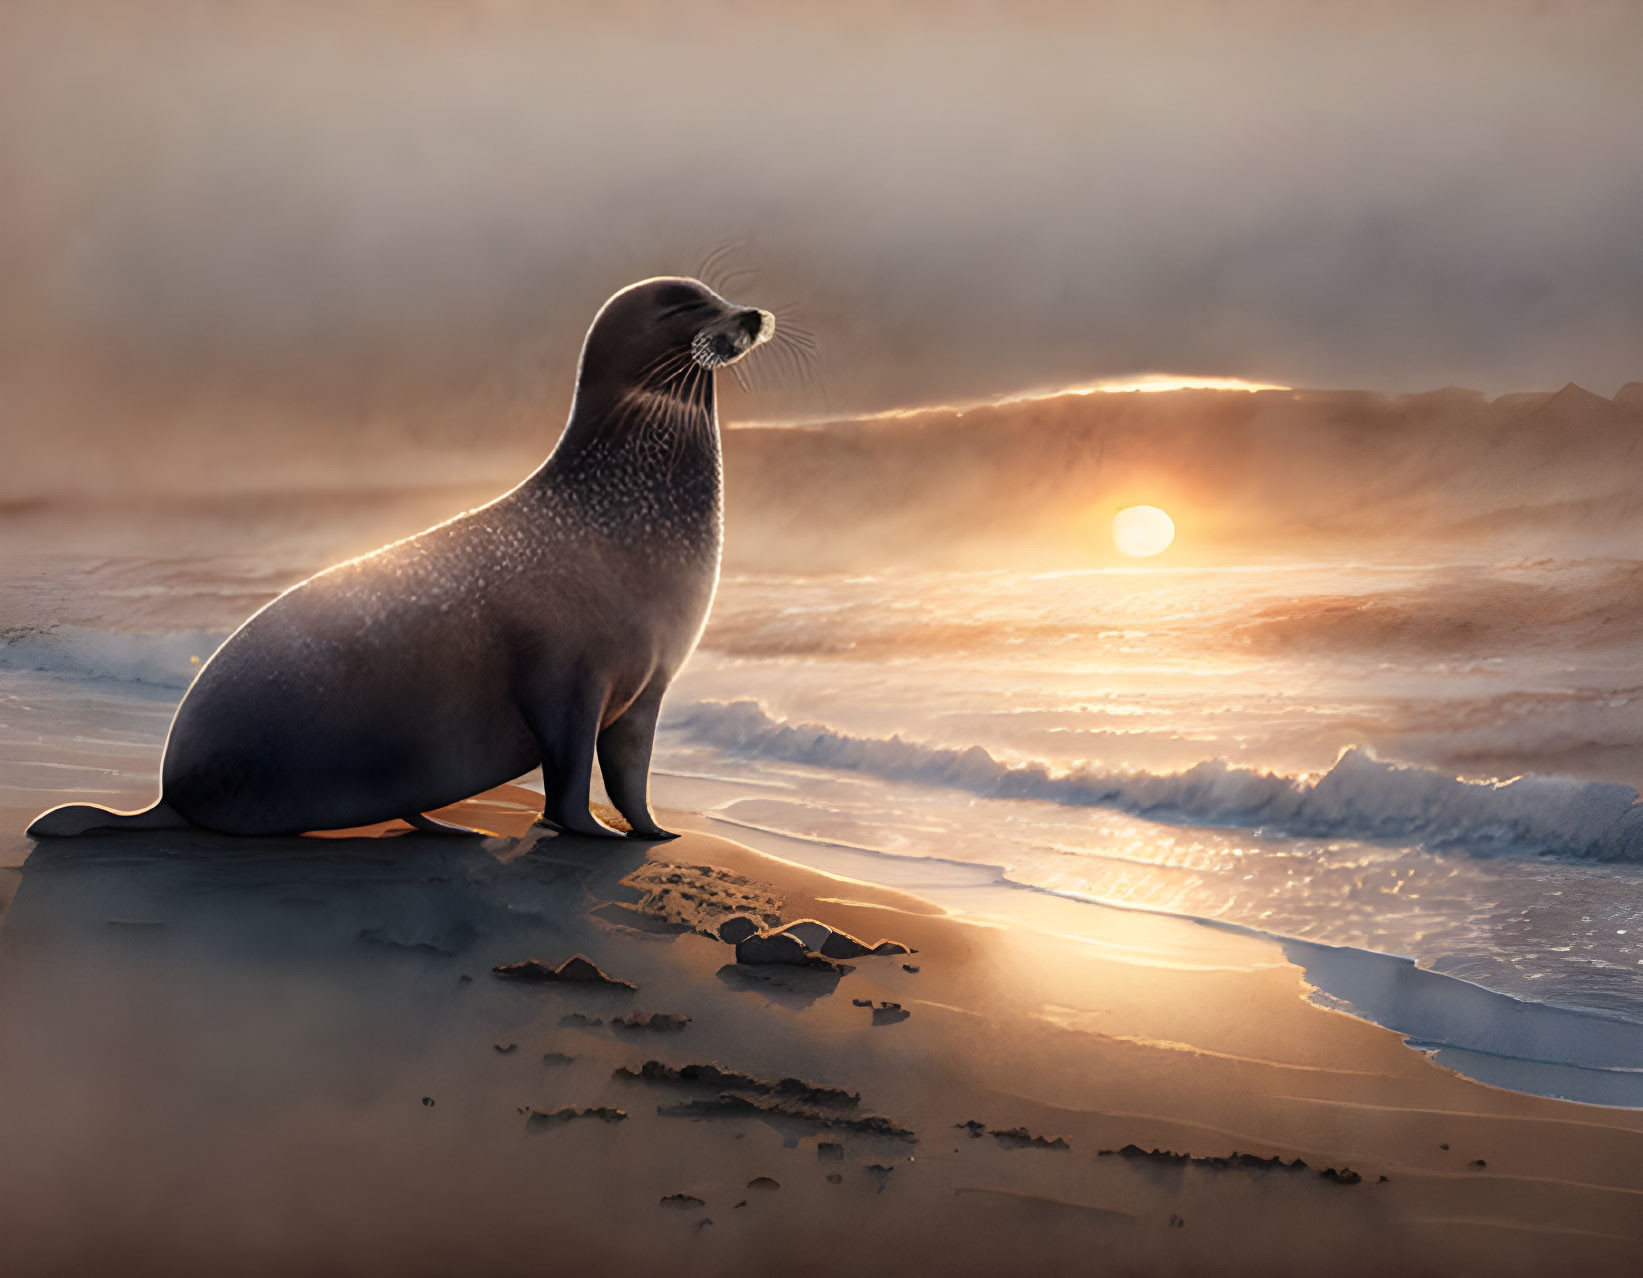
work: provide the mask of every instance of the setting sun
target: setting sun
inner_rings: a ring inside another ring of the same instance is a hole
[[[1170,546],[1175,537],[1175,528],[1172,518],[1163,510],[1155,506],[1141,505],[1123,509],[1112,519],[1112,533],[1115,546],[1123,554],[1133,557],[1148,557],[1162,552]]]

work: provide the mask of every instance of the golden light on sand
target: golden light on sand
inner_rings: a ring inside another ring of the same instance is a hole
[[[1175,524],[1165,510],[1153,506],[1141,505],[1126,508],[1113,517],[1111,528],[1114,544],[1121,553],[1133,557],[1146,557],[1155,555],[1170,547],[1175,537]]]

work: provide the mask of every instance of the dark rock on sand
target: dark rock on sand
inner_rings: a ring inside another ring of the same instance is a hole
[[[780,965],[834,969],[836,965],[833,960],[807,950],[796,937],[782,933],[750,936],[736,945],[737,963],[751,965]]]
[[[692,1195],[681,1193],[676,1193],[661,1198],[659,1203],[660,1207],[676,1210],[691,1210],[705,1206],[705,1201]]]
[[[517,1050],[517,1043],[493,1043],[493,1050],[499,1054],[509,1054]]]
[[[1010,1129],[989,1129],[989,1133],[1001,1144],[1014,1148],[1037,1148],[1057,1150],[1066,1150],[1070,1148],[1068,1140],[1059,1136],[1052,1138],[1032,1134],[1024,1126]]]
[[[907,1020],[911,1014],[898,1003],[882,1002],[872,1011],[872,1024],[876,1026],[892,1024]]]
[[[728,1070],[716,1064],[690,1064],[675,1068],[651,1059],[636,1069],[620,1067],[614,1071],[614,1077],[632,1080],[699,1084],[717,1089],[789,1098],[806,1104],[852,1106],[860,1102],[860,1094],[791,1077],[769,1080],[738,1071]]]
[[[425,1107],[433,1107],[435,1103],[434,1099],[425,1095],[420,1102]]]
[[[626,1110],[601,1106],[597,1107],[564,1107],[552,1110],[528,1109],[526,1123],[527,1130],[537,1131],[583,1118],[595,1118],[610,1124],[627,1119]]]
[[[533,958],[514,963],[497,965],[492,970],[497,976],[508,979],[534,983],[557,982],[601,986],[631,991],[637,988],[633,983],[609,975],[584,956],[578,954],[566,959],[556,967],[542,960]]]
[[[750,1190],[768,1192],[781,1189],[779,1182],[773,1178],[766,1176],[759,1176],[748,1182],[746,1188]]]
[[[1479,1170],[1485,1169],[1487,1166],[1486,1160],[1480,1158],[1472,1161],[1468,1165],[1470,1169]]]
[[[615,1028],[627,1030],[650,1030],[668,1032],[682,1031],[692,1019],[687,1015],[664,1012],[643,1013],[635,1011],[618,1018],[613,1018],[609,1023]]]
[[[782,927],[774,935],[792,937],[800,942],[806,950],[829,958],[842,960],[867,956],[909,953],[909,949],[898,942],[882,940],[875,945],[871,945],[848,933],[815,919],[802,919]]]
[[[991,1129],[978,1120],[969,1120],[954,1125],[959,1129],[967,1131],[972,1138],[979,1139],[985,1134],[991,1135],[1002,1144],[1014,1148],[1037,1148],[1065,1150],[1071,1147],[1065,1137],[1048,1138],[1030,1133],[1024,1126],[1008,1129]],[[1124,1150],[1136,1150],[1138,1155],[1142,1152],[1136,1146],[1126,1146]],[[1113,1151],[1100,1151],[1107,1154]]]
[[[734,915],[720,922],[716,930],[719,939],[733,945],[758,934],[761,930],[759,922],[748,915]]]
[[[1228,1156],[1197,1156],[1160,1149],[1146,1150],[1132,1143],[1116,1150],[1099,1150],[1099,1156],[1114,1156],[1172,1166],[1196,1165],[1216,1170],[1238,1169],[1279,1171],[1290,1173],[1299,1173],[1311,1170],[1303,1159],[1297,1158],[1286,1162],[1278,1156],[1266,1157],[1234,1152]],[[1361,1182],[1361,1175],[1348,1169],[1325,1168],[1319,1171],[1319,1176],[1336,1183],[1352,1186]]]
[[[904,963],[902,966],[904,971],[915,974],[919,973],[921,969],[918,965]]]
[[[915,1133],[885,1116],[876,1114],[844,1115],[805,1109],[776,1100],[756,1100],[746,1096],[724,1093],[711,1100],[699,1099],[680,1104],[657,1107],[659,1116],[688,1118],[751,1117],[786,1120],[822,1129],[845,1130],[867,1135],[916,1140]]]
[[[831,927],[814,919],[802,919],[786,925],[774,932],[773,935],[792,937],[800,942],[806,950],[819,951],[829,938],[836,934]],[[862,952],[867,952],[864,946]]]
[[[836,1185],[842,1183],[843,1178],[841,1173],[835,1172],[827,1174],[826,1179],[828,1183]]]
[[[858,1007],[873,1007],[873,1000],[869,999],[852,998],[852,1005]]]

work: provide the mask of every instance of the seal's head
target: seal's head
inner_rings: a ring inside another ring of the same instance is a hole
[[[582,357],[582,380],[647,388],[664,386],[695,370],[711,370],[734,363],[774,334],[775,318],[767,311],[734,305],[697,280],[683,277],[659,277],[641,281],[618,292],[602,307],[588,333]]]

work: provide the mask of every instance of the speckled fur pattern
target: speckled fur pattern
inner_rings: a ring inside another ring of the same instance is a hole
[[[411,819],[543,766],[546,823],[585,834],[613,834],[587,808],[595,757],[613,803],[638,837],[667,837],[650,816],[647,791],[651,746],[662,694],[699,639],[717,584],[722,536],[722,479],[713,373],[770,336],[769,314],[732,305],[696,281],[669,277],[641,282],[617,294],[600,310],[585,340],[572,413],[558,445],[538,470],[499,499],[402,541],[321,572],[285,592],[245,622],[203,667],[175,715],[165,752],[160,800],[137,814],[73,804],[44,814],[29,829],[38,836],[179,823],[239,836],[284,834]]]

